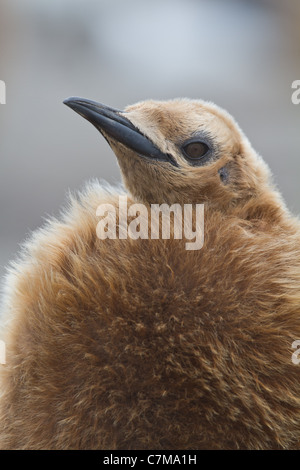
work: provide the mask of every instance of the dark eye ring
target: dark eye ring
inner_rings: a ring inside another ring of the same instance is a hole
[[[195,141],[189,143],[183,147],[184,152],[188,158],[192,159],[194,160],[203,158],[207,153],[209,149],[208,145],[204,142],[200,141]]]

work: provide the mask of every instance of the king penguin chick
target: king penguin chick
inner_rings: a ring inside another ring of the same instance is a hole
[[[51,220],[28,241],[19,260],[11,268],[6,280],[3,313],[5,320],[1,338],[6,342],[6,364],[1,366],[0,447],[6,449],[291,449],[300,447],[300,368],[292,359],[294,341],[300,337],[300,222],[289,213],[271,180],[269,170],[230,115],[213,104],[197,100],[145,101],[119,111],[85,99],[70,98],[64,103],[92,123],[106,138],[117,157],[127,194],[95,182],[76,197],[72,196],[60,220]],[[97,209],[100,204],[111,204],[119,218],[119,194],[128,195],[128,205],[141,202],[148,208],[153,204],[204,205],[204,243],[200,249],[186,250],[187,237],[164,239],[120,237],[100,239],[95,231],[98,223]]]

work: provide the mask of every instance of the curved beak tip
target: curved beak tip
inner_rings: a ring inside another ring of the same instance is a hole
[[[64,104],[69,107],[72,107],[72,103],[73,105],[79,100],[81,99],[78,97],[72,96],[70,97],[69,97],[64,100],[63,99],[63,104]]]

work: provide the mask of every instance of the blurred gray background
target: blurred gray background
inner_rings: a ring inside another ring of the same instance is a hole
[[[300,4],[299,0],[73,0],[0,0],[0,79],[5,81],[7,89],[6,104],[0,106],[0,277],[9,260],[14,258],[21,242],[49,215],[58,215],[68,189],[80,189],[86,180],[97,176],[116,183],[120,178],[116,161],[106,142],[92,126],[61,103],[66,97],[76,95],[96,100],[120,109],[136,101],[150,98],[165,99],[183,96],[210,100],[225,108],[236,118],[255,148],[265,159],[273,171],[275,180],[291,210],[297,215],[300,211],[300,162],[299,147],[300,107],[291,103],[291,83],[300,77]]]

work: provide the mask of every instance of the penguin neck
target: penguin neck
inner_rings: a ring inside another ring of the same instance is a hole
[[[287,208],[280,194],[275,190],[271,190],[269,189],[258,194],[240,203],[233,208],[232,215],[233,215],[245,220],[252,221],[258,221],[275,226],[280,226],[284,229],[291,226],[291,220],[295,224],[295,220]]]

